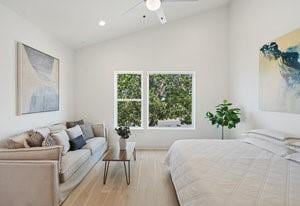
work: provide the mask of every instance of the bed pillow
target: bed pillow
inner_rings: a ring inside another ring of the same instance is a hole
[[[298,152],[300,152],[300,141],[287,141],[286,144],[289,148]]]
[[[286,156],[285,159],[291,160],[296,162],[300,163],[300,153],[298,152],[296,153],[294,153]]]
[[[290,140],[292,139],[299,140],[300,142],[300,137],[297,137],[293,135],[286,133],[278,131],[265,129],[258,129],[256,130],[252,130],[245,133],[247,136],[247,134],[250,135],[250,134],[254,135],[258,135],[260,138],[271,139],[282,142],[286,140]]]
[[[275,143],[271,141],[265,140],[260,138],[252,137],[248,137],[241,140],[242,141],[246,143],[251,144],[260,148],[268,151],[279,156],[284,157],[287,155],[294,153],[295,153],[295,151],[291,149],[284,144],[285,143],[281,144]]]
[[[249,132],[242,134],[242,137],[247,138],[254,138],[270,142],[270,143],[282,146],[285,146],[285,141],[281,141],[277,139],[268,137],[268,136],[263,135]]]

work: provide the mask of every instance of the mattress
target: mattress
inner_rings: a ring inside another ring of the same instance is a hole
[[[171,177],[175,187],[179,202],[181,206],[252,206],[256,205],[261,206],[300,206],[300,164],[292,161],[287,160],[280,156],[257,146],[238,140],[179,140],[174,143],[169,150],[166,162],[170,169]]]

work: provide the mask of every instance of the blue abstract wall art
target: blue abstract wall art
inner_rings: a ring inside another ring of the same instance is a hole
[[[262,46],[260,50],[260,86],[259,105],[262,110],[270,111],[294,113],[300,113],[300,28]]]
[[[59,111],[59,60],[51,56],[30,47],[21,43],[18,43],[18,110],[18,114],[26,114],[42,112]]]

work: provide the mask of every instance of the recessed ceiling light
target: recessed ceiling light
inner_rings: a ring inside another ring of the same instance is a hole
[[[100,21],[99,22],[99,26],[105,26],[106,24],[107,23],[103,20],[102,20]]]

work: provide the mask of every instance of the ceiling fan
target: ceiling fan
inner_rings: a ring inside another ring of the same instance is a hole
[[[163,3],[167,3],[184,2],[195,2],[199,0],[141,0],[141,1],[137,3],[125,12],[124,11],[123,15],[128,13],[133,10],[140,5],[144,3],[147,9],[153,12],[157,12],[156,13],[161,23],[164,24],[168,21],[167,20],[163,10],[162,5]]]

